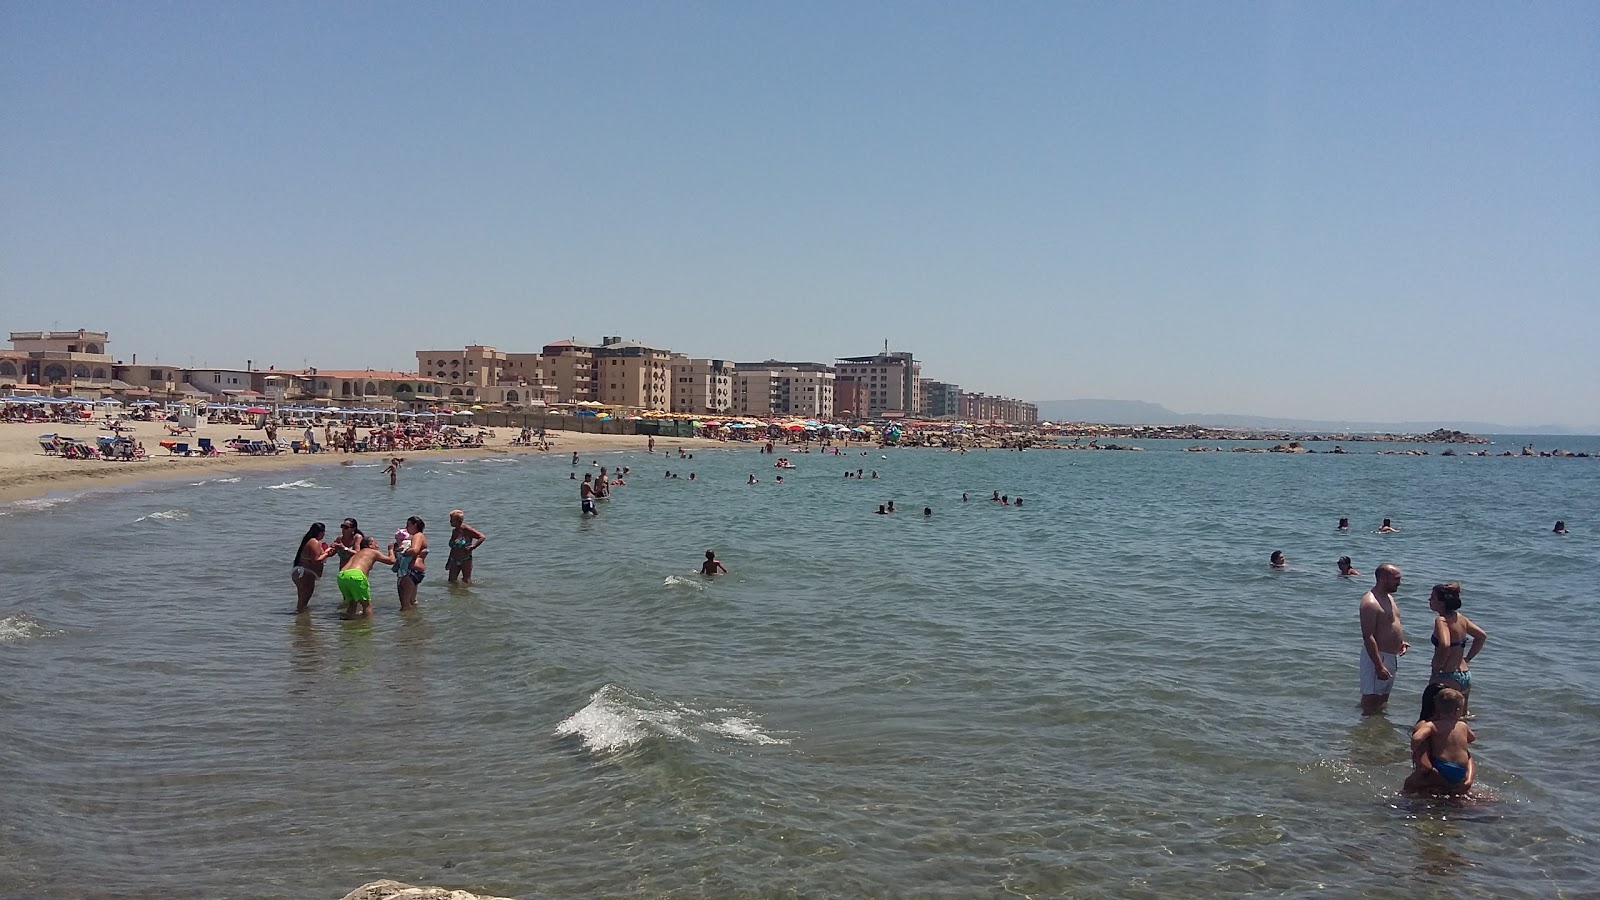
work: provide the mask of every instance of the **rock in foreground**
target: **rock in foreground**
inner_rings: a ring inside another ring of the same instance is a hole
[[[465,891],[436,887],[418,887],[389,880],[381,880],[366,884],[346,895],[342,900],[509,900],[509,899],[476,894]]]

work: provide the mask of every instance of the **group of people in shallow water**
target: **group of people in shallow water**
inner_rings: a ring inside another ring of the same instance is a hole
[[[430,549],[423,518],[412,515],[385,548],[364,533],[353,516],[341,520],[339,534],[328,542],[324,523],[313,521],[299,544],[290,576],[297,589],[296,613],[307,612],[318,581],[324,573],[327,560],[336,556],[340,562],[336,581],[341,597],[341,619],[371,618],[372,614],[371,572],[375,565],[387,565],[396,577],[397,594],[401,611],[416,607],[418,590],[426,576]],[[464,511],[457,509],[448,513],[452,528],[445,567],[450,583],[472,584],[473,554],[487,539],[482,532],[466,523]]]
[[[1462,613],[1462,586],[1457,581],[1434,584],[1427,603],[1434,615],[1430,636],[1433,649],[1427,684],[1422,694],[1419,715],[1410,735],[1413,770],[1402,787],[1409,793],[1461,795],[1469,793],[1476,781],[1476,770],[1469,747],[1477,738],[1467,722],[1473,718],[1468,706],[1471,690],[1470,662],[1485,647],[1487,632]],[[1393,687],[1400,657],[1409,651],[1395,597],[1401,583],[1401,570],[1392,563],[1383,563],[1374,571],[1374,586],[1361,597],[1358,610],[1363,645],[1359,663],[1361,690],[1360,707],[1365,715],[1384,711]],[[1360,576],[1348,555],[1337,558],[1339,577]],[[1270,555],[1269,564],[1272,569],[1287,569],[1288,560],[1280,549]],[[1387,517],[1375,531],[1382,534],[1399,532]],[[1348,518],[1339,518],[1336,531],[1349,532]],[[1554,533],[1565,534],[1564,523],[1558,522]]]

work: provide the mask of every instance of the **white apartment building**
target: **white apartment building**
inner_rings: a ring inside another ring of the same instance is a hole
[[[670,364],[670,411],[679,413],[715,415],[736,411],[734,381],[736,368],[733,363],[714,359],[691,359],[682,354],[674,354]]]

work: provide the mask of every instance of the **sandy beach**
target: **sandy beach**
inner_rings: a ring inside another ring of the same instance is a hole
[[[35,423],[0,423],[0,503],[119,486],[142,481],[193,477],[199,473],[213,474],[232,471],[271,471],[303,467],[339,464],[364,455],[329,452],[314,454],[281,453],[273,456],[248,456],[229,451],[210,457],[169,455],[158,443],[168,437],[164,422],[131,422],[133,436],[145,446],[149,458],[143,461],[71,460],[44,453],[39,444],[38,435],[52,432],[92,442],[96,436],[109,433],[98,425],[42,425]],[[649,438],[641,435],[615,435],[552,431],[548,434],[553,453],[599,450],[644,449]],[[481,449],[458,449],[404,452],[405,458],[473,454],[540,453],[539,448],[511,444],[516,429],[497,429]],[[181,438],[194,447],[199,437],[209,437],[218,446],[238,435],[263,440],[262,431],[228,424],[201,425],[195,435]],[[679,446],[727,446],[720,442],[697,438],[657,438],[658,450]]]

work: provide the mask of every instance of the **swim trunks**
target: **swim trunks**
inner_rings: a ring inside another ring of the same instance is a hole
[[[352,568],[339,571],[337,582],[344,604],[348,605],[360,602],[370,602],[370,583],[366,574],[359,569]]]
[[[1393,677],[1397,670],[1398,654],[1379,651],[1384,664],[1390,672],[1391,679],[1381,680],[1377,678],[1376,669],[1369,655],[1363,650],[1360,657],[1360,667],[1361,689],[1363,695],[1387,695],[1392,691]]]
[[[595,512],[595,503],[593,499],[587,497],[582,499],[582,512],[587,513],[591,513]]]
[[[1433,768],[1448,782],[1452,784],[1460,784],[1466,780],[1468,773],[1468,766],[1461,764],[1437,759],[1432,761]]]

